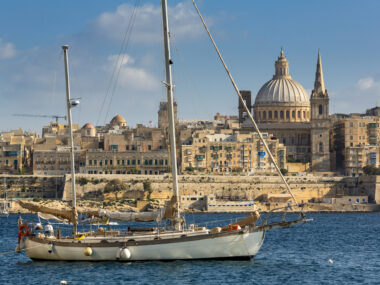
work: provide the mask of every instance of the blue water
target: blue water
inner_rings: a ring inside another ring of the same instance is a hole
[[[253,261],[189,261],[120,263],[112,262],[99,262],[95,263],[83,262],[33,262],[24,253],[20,254],[13,253],[0,255],[0,284],[59,284],[61,280],[66,280],[70,284],[231,284],[239,283],[248,284],[380,284],[380,213],[348,213],[346,214],[309,214],[308,217],[313,218],[313,222],[288,229],[278,229],[268,232],[263,247]],[[14,251],[17,241],[17,215],[12,215],[7,219],[0,219],[0,252]],[[187,216],[188,223],[204,221],[209,219],[218,220],[240,217],[242,214],[197,214]],[[24,218],[31,220],[33,216],[24,216]],[[329,258],[333,260],[333,264],[328,263]]]

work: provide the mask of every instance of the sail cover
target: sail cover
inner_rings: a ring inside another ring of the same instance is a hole
[[[63,219],[51,214],[49,214],[38,212],[37,214],[39,218],[41,218],[45,220],[55,220],[63,223],[68,221],[65,219]]]
[[[89,214],[103,218],[107,218],[115,220],[124,221],[149,222],[156,221],[160,219],[161,214],[161,210],[153,212],[120,212],[110,211],[102,209],[101,209],[97,212],[92,212],[87,214]]]
[[[68,210],[52,208],[35,203],[31,202],[22,201],[18,201],[18,202],[20,206],[33,212],[39,212],[45,214],[49,214],[57,217],[60,218],[68,220],[71,223],[76,223],[77,218],[75,214],[72,210]]]

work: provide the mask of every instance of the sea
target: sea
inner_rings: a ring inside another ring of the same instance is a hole
[[[23,253],[12,253],[17,244],[17,223],[18,215],[11,215],[7,218],[0,218],[0,285],[9,284],[60,284],[65,281],[69,284],[221,284],[380,284],[380,213],[315,213],[306,215],[313,221],[286,229],[276,229],[267,232],[264,245],[252,261],[182,261],[160,262],[60,262],[32,261]],[[245,214],[187,214],[186,219],[188,224],[212,221],[210,226],[226,224],[226,221],[238,219]],[[22,215],[23,220],[36,221],[35,215]],[[118,228],[125,228],[128,224],[120,224]]]

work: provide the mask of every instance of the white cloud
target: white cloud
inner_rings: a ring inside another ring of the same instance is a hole
[[[360,113],[371,107],[373,107],[380,102],[380,80],[373,77],[365,77],[358,80],[356,84],[348,87],[342,90],[330,92],[331,106],[332,107],[331,111],[335,113]]]
[[[115,68],[115,77],[119,76],[117,79],[119,85],[123,87],[127,87],[141,91],[151,91],[159,89],[159,82],[156,77],[140,66],[136,65],[135,61],[129,54],[123,54],[119,57],[118,55],[112,55],[108,56],[108,62],[105,68],[110,75],[112,68]]]
[[[360,89],[365,90],[370,88],[374,86],[375,84],[375,80],[371,77],[367,77],[365,78],[361,78],[357,83],[357,85]]]
[[[158,5],[146,4],[136,8],[136,15],[132,32],[131,40],[140,43],[158,43],[161,39],[161,7]],[[186,3],[179,3],[175,6],[168,6],[169,21],[171,32],[176,39],[191,39],[197,37],[203,32],[199,18],[195,13],[193,7]],[[134,10],[134,7],[130,4],[123,4],[118,7],[116,11],[111,13],[103,13],[95,22],[96,33],[99,33],[111,39],[119,41],[121,40],[125,32]]]
[[[8,42],[9,43],[4,42],[0,37],[0,60],[3,59],[9,59],[15,56],[16,55],[16,51],[13,44]]]

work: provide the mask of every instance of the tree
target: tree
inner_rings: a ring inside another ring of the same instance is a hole
[[[281,168],[280,170],[282,174],[282,175],[286,176],[288,172],[288,170],[284,168]]]
[[[105,186],[104,191],[105,193],[121,191],[126,189],[126,185],[119,179],[112,179],[112,180],[108,182]]]
[[[145,180],[143,183],[143,187],[144,191],[146,191],[151,192],[152,190],[151,185],[151,181],[149,180]]]
[[[380,168],[378,168],[372,165],[368,165],[364,167],[363,168],[363,172],[367,175],[380,175]]]
[[[191,166],[189,166],[185,168],[185,171],[190,172],[194,172],[195,168]]]

